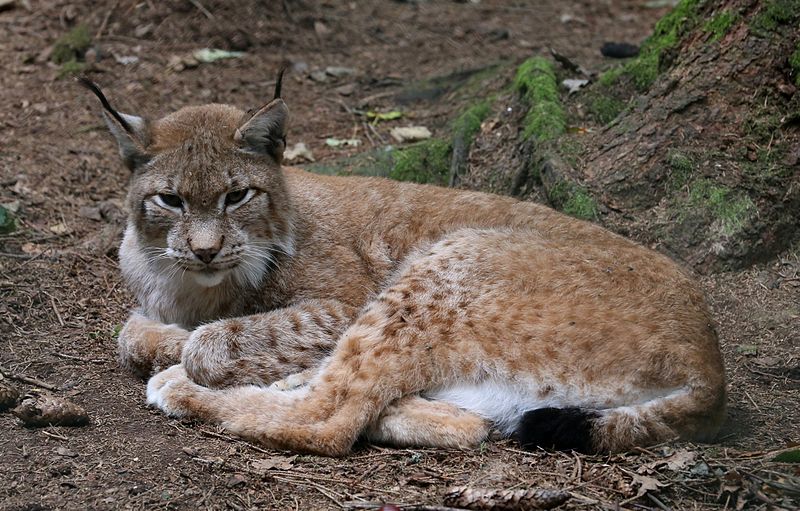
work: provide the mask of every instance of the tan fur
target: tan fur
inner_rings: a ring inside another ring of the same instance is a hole
[[[676,437],[694,440],[713,439],[725,415],[725,378],[717,340],[704,299],[695,282],[667,258],[587,222],[572,219],[543,206],[492,195],[367,178],[326,177],[280,166],[285,105],[278,99],[260,111],[269,151],[249,146],[263,134],[250,129],[259,124],[236,108],[219,104],[185,109],[147,125],[146,166],[135,169],[128,199],[129,225],[121,251],[122,271],[141,305],[120,334],[120,356],[124,365],[141,370],[182,362],[150,379],[147,399],[172,415],[198,417],[268,446],[333,455],[345,454],[360,436],[395,445],[471,446],[485,438],[492,421],[510,433],[515,417],[489,417],[493,403],[538,403],[598,410],[601,416],[592,430],[593,448],[612,452]],[[204,266],[191,256],[197,239],[207,240],[229,273],[219,285],[205,286],[193,270]],[[239,187],[259,189],[250,201],[230,212],[216,209],[221,197]],[[179,214],[153,205],[153,195],[167,192],[183,197],[187,209]],[[310,383],[285,391],[305,380],[291,374],[311,375]],[[485,398],[485,403],[473,407],[461,401]],[[252,130],[236,137],[237,128]],[[126,135],[112,125],[118,139]]]

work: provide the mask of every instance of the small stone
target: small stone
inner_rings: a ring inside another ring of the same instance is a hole
[[[329,34],[330,34],[331,30],[321,21],[318,20],[314,22],[314,29],[318,36],[325,36]]]
[[[61,447],[57,448],[56,453],[60,456],[74,458],[78,456],[78,454],[71,450],[65,447]]]
[[[337,66],[329,66],[325,68],[325,72],[332,77],[339,78],[355,74],[355,70],[352,68]]]
[[[188,456],[193,457],[194,457],[198,456],[199,452],[196,448],[190,447],[182,447],[182,452]]]
[[[309,76],[314,82],[324,83],[328,81],[328,76],[324,70],[315,70],[310,73]]]
[[[240,474],[232,474],[227,480],[225,484],[227,488],[232,488],[245,486],[247,484],[248,480],[244,475]]]
[[[343,85],[334,89],[335,92],[343,96],[348,96],[352,95],[355,91],[356,86],[353,82],[349,84]]]

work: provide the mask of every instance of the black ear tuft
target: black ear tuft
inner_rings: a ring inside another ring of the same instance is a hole
[[[597,411],[572,407],[570,408],[545,408],[529,411],[524,414],[514,436],[525,449],[533,449],[537,447],[559,450],[573,450],[583,453],[595,453],[592,440],[593,423],[601,416]]]
[[[273,99],[277,99],[281,97],[282,82],[284,74],[287,69],[286,64],[280,68],[276,81]]]
[[[80,75],[76,79],[79,84],[91,91],[97,96],[105,110],[114,117],[117,122],[129,133],[133,133],[134,132],[132,128],[124,118],[112,107],[103,93],[97,84],[85,76]]]
[[[104,94],[96,83],[84,76],[80,76],[76,79],[79,84],[92,92],[100,101],[104,109],[103,115],[109,129],[117,140],[120,154],[126,166],[132,170],[142,166],[152,158],[145,150],[149,138],[147,121],[141,117],[120,113],[112,107]]]

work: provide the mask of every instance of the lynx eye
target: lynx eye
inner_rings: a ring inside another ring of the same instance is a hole
[[[158,204],[168,208],[182,209],[183,205],[183,201],[178,195],[172,194],[167,194],[164,193],[156,195],[156,201]]]
[[[225,205],[230,206],[237,205],[244,202],[244,201],[252,196],[252,189],[242,189],[227,193],[225,197]]]

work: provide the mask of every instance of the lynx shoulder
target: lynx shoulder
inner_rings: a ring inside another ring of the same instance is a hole
[[[282,165],[289,112],[277,89],[274,99],[249,113],[227,104],[188,107],[155,121],[115,111],[95,85],[87,82],[104,104],[104,116],[132,175],[128,195],[128,225],[120,253],[122,273],[140,305],[119,337],[122,363],[144,374],[164,367],[148,382],[148,401],[171,415],[197,417],[267,446],[332,455],[345,455],[359,437],[394,445],[470,447],[485,439],[491,427],[516,438],[525,446],[614,452],[676,438],[698,441],[713,440],[725,416],[725,376],[714,327],[701,291],[690,277],[666,257],[594,225],[564,216],[543,206],[499,196],[368,178],[319,176]]]

